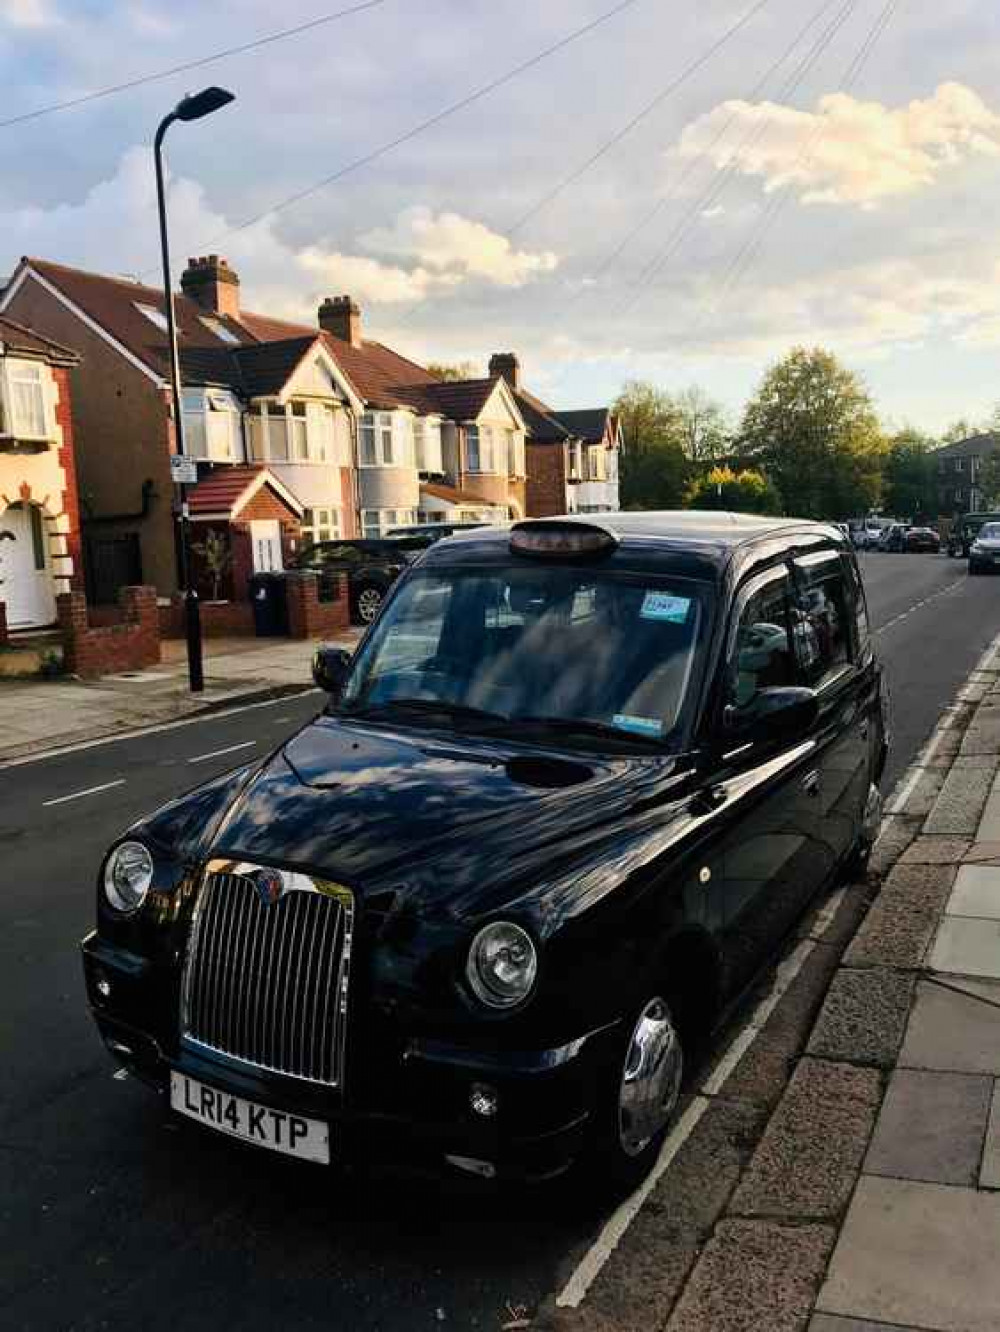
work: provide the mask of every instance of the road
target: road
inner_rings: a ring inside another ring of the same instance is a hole
[[[602,1218],[592,1201],[567,1192],[523,1198],[372,1176],[346,1177],[242,1148],[169,1117],[147,1090],[115,1073],[85,1013],[76,943],[91,925],[93,882],[102,850],[121,827],[162,799],[273,745],[317,709],[317,695],[305,696],[0,770],[0,1026],[4,1067],[0,1088],[0,1325],[10,1329],[212,1329],[309,1329],[398,1332],[438,1327],[495,1329],[557,1288],[587,1248]],[[872,622],[894,691],[895,743],[887,784],[895,782],[1000,625],[1000,581],[966,578],[964,566],[945,557],[864,556]]]

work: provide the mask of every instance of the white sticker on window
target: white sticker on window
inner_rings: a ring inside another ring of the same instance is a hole
[[[686,622],[691,605],[691,599],[657,591],[646,591],[641,609],[641,618],[680,624]]]
[[[614,725],[624,730],[646,735],[655,736],[661,735],[663,731],[663,723],[661,719],[640,717],[623,714],[616,714],[613,718]]]

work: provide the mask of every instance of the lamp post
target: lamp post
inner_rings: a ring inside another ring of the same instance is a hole
[[[182,458],[185,454],[185,444],[178,349],[169,250],[162,151],[164,137],[171,124],[196,120],[215,112],[234,100],[234,93],[212,85],[198,93],[185,96],[159,124],[154,141],[154,152],[165,308],[168,330],[169,357],[174,419],[176,451]],[[180,539],[180,573],[185,595],[185,623],[190,690],[199,693],[204,689],[200,613],[197,595],[190,578],[190,531],[187,486],[183,481],[179,483]]]

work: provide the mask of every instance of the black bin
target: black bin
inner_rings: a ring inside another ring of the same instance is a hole
[[[261,573],[253,576],[249,582],[249,593],[254,616],[255,632],[258,637],[288,636],[289,628],[286,578],[281,573]]]

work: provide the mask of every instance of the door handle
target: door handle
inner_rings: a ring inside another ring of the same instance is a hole
[[[819,772],[815,770],[805,776],[802,782],[802,788],[805,793],[813,798],[819,796],[821,781]]]

